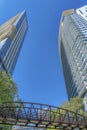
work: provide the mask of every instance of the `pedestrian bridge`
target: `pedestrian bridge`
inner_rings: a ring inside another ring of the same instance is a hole
[[[86,117],[74,112],[61,108],[49,105],[42,104],[29,102],[9,102],[7,103],[1,103],[0,106],[0,124],[2,124],[17,125],[30,127],[47,128],[54,128],[56,129],[60,128],[64,130],[72,130],[76,128],[83,129],[81,130],[85,129],[87,130],[87,117]]]

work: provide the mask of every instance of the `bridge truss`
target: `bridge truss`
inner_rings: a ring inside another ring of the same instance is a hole
[[[0,106],[0,124],[16,125],[23,126],[31,127],[46,128],[53,128],[57,129],[59,128],[67,130],[72,130],[76,128],[83,129],[81,130],[85,129],[87,130],[87,117],[83,116],[79,114],[62,108],[60,108],[53,106],[43,104],[28,102],[17,102],[11,103],[13,102],[9,102],[7,103],[1,103]]]

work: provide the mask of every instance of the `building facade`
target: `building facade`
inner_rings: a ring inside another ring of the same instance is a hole
[[[66,87],[69,99],[76,96],[80,96],[84,98],[85,111],[86,109],[87,111],[87,6],[85,6],[73,11],[75,10],[72,10],[64,11],[61,18],[60,22],[59,39],[59,53],[61,60],[61,62],[63,70]]]
[[[0,69],[4,70],[9,73],[12,74],[14,70],[19,54],[22,46],[23,42],[28,26],[26,14],[26,12],[24,11],[20,13],[19,14],[12,18],[4,24],[1,26],[0,27]]]

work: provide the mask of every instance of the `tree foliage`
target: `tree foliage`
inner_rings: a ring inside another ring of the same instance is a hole
[[[11,101],[9,102],[14,101],[14,99],[17,93],[17,89],[16,85],[10,75],[5,72],[0,70],[0,102],[7,102]]]
[[[0,103],[5,102],[13,102],[14,101],[18,91],[17,90],[16,84],[14,82],[10,75],[5,72],[0,70]],[[4,125],[0,125],[0,129],[5,130],[11,130],[12,128],[12,126],[7,125],[9,126]]]
[[[69,101],[63,102],[61,106],[62,108],[67,109],[74,112],[78,113],[82,115],[87,115],[87,112],[84,111],[83,106],[83,99],[80,97],[78,96],[74,98],[69,99],[71,100]]]

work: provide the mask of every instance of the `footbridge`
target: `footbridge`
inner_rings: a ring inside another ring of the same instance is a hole
[[[81,130],[85,129],[87,130],[87,117],[86,117],[74,112],[61,108],[49,105],[42,104],[29,102],[10,102],[6,103],[7,102],[0,104],[0,124],[16,125],[30,127],[47,128],[53,128],[57,129],[60,128],[64,130],[72,130],[76,128],[79,128]]]

